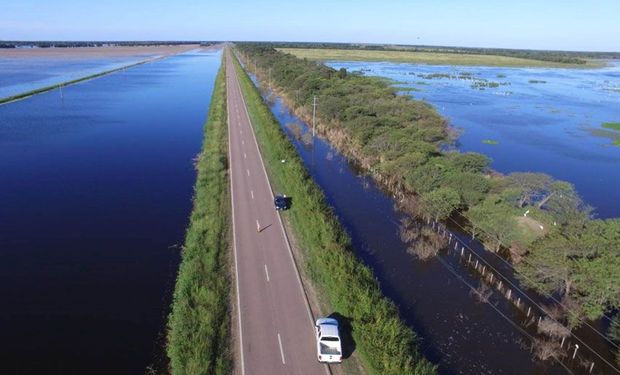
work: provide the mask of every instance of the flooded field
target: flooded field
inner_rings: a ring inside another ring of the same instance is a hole
[[[0,299],[5,302],[0,313],[0,374],[134,374],[145,373],[147,366],[165,366],[164,341],[165,325],[182,243],[190,212],[195,173],[192,160],[200,150],[204,123],[221,55],[217,53],[186,53],[64,88],[62,97],[57,89],[0,107]],[[44,69],[43,74],[55,74]]]
[[[620,62],[603,69],[557,69],[436,66],[377,62],[328,62],[329,66],[338,69],[343,67],[352,72],[390,79],[396,87],[402,88],[401,94],[430,102],[459,132],[457,147],[463,151],[477,151],[493,158],[492,168],[504,173],[519,171],[542,172],[573,183],[586,202],[595,207],[598,218],[620,217],[620,200],[616,199],[620,178],[618,171],[620,158],[620,131],[603,128],[603,123],[620,121]]]
[[[32,48],[0,49],[0,99],[9,97],[45,87],[52,86],[103,72],[117,69],[150,59],[166,56],[199,47],[195,46],[146,46],[124,47],[88,47],[66,48]]]

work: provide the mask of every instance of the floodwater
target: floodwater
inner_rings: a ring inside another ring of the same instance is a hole
[[[603,69],[560,69],[438,66],[379,62],[329,62],[329,66],[391,79],[397,87],[404,88],[403,94],[429,102],[461,132],[457,146],[460,150],[480,152],[493,158],[492,168],[503,173],[518,171],[542,172],[574,184],[586,203],[595,207],[598,218],[620,217],[620,201],[617,197],[617,190],[620,185],[620,147],[612,145],[614,141],[620,142],[620,131],[603,130],[601,126],[603,122],[620,122],[620,62]]]
[[[548,374],[587,373],[579,364],[580,358],[560,364],[552,360],[545,362],[534,360],[530,351],[531,341],[528,335],[536,334],[534,326],[525,327],[520,324],[527,320],[523,311],[519,311],[495,292],[490,298],[490,304],[480,303],[472,295],[472,288],[477,288],[480,282],[477,275],[464,265],[464,260],[458,253],[444,249],[438,258],[425,262],[418,261],[407,252],[408,245],[402,242],[400,236],[400,220],[405,216],[395,209],[392,197],[380,189],[371,178],[362,174],[323,139],[316,137],[312,146],[295,137],[288,125],[297,123],[303,134],[308,132],[308,126],[291,113],[277,96],[272,96],[268,102],[273,113],[294,145],[316,183],[321,187],[334,211],[350,236],[356,255],[373,270],[385,295],[396,303],[405,322],[421,335],[423,354],[438,366],[441,374]],[[484,250],[477,242],[455,228],[451,228],[453,234],[475,254],[506,275],[506,280],[518,284],[508,266]],[[588,329],[578,333],[595,350],[602,352],[605,360],[613,360],[605,342]],[[588,352],[587,360],[597,360],[594,373],[608,373],[609,367]],[[537,302],[541,302],[532,293],[528,293]],[[253,76],[254,83],[260,85]],[[525,301],[525,294],[520,297]]]
[[[164,341],[165,325],[178,265],[180,249],[190,214],[195,172],[192,161],[200,150],[205,119],[221,54],[192,52],[167,58],[64,88],[62,97],[57,89],[0,107],[0,296],[0,374],[145,374],[147,366],[165,367]]]
[[[67,59],[53,58],[0,58],[0,99],[45,87],[52,86],[102,72],[116,69],[136,63],[157,56],[133,56],[98,58],[71,58]]]

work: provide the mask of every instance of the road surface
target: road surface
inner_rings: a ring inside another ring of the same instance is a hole
[[[237,325],[239,345],[236,372],[242,375],[256,374],[261,375],[310,375],[329,374],[328,367],[317,362],[312,313],[307,304],[300,279],[279,217],[274,207],[272,191],[268,180],[242,95],[230,53],[227,48],[226,54],[227,104],[228,117],[231,191],[233,227],[238,313],[232,322]]]

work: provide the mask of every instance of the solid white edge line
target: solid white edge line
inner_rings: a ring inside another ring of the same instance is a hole
[[[265,263],[264,267],[267,281],[270,282],[270,279],[267,265]]]
[[[235,271],[235,275],[237,300],[238,324],[239,334],[239,340],[241,368],[241,374],[245,375],[245,369],[243,348],[241,308],[240,301],[239,279],[237,245],[235,230],[235,218],[234,214],[235,210],[233,190],[232,165],[231,146],[230,115],[230,110],[227,99],[228,143],[229,142],[228,152],[229,156],[230,184],[232,226]],[[228,99],[228,92],[230,89],[227,81],[227,97]],[[230,54],[226,56],[227,62],[230,58]]]
[[[285,364],[286,364],[284,354],[283,348],[280,335],[279,333],[277,334],[279,346],[281,355],[282,363]]]

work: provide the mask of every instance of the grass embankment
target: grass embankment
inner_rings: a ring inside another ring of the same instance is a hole
[[[72,80],[44,87],[29,91],[19,94],[4,98],[0,98],[0,105],[27,98],[31,96],[74,84],[85,81],[93,79],[116,72],[122,70],[144,64],[165,58],[166,57],[157,57],[159,58],[150,59],[142,61],[121,67],[109,70]]]
[[[291,48],[277,48],[277,50],[294,55],[301,58],[324,61],[329,60],[352,61],[385,61],[437,65],[487,66],[508,67],[544,67],[567,68],[593,68],[605,66],[601,61],[589,60],[584,64],[572,64],[552,62],[505,56],[431,52],[393,51],[367,50]]]
[[[251,81],[236,60],[235,62],[241,86],[270,179],[276,188],[293,197],[295,206],[284,215],[294,229],[296,239],[302,248],[306,262],[303,266],[315,285],[327,298],[330,305],[339,313],[351,319],[356,349],[368,371],[373,374],[395,375],[435,373],[434,366],[421,356],[418,350],[418,338],[400,319],[397,308],[382,293],[370,269],[361,263],[351,251],[350,241],[325,199],[323,194],[306,170],[301,159]]]
[[[231,370],[230,335],[229,313],[230,309],[230,269],[229,265],[230,245],[230,207],[227,168],[227,138],[225,65],[222,64],[216,80],[207,122],[205,126],[204,145],[197,164],[198,172],[193,201],[194,206],[187,232],[174,294],[171,312],[168,323],[168,343],[167,350],[172,374],[229,374]]]

